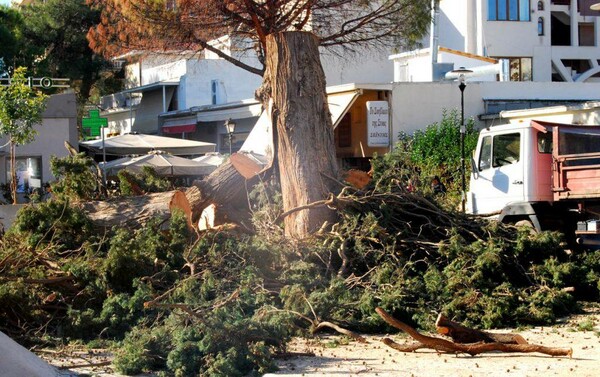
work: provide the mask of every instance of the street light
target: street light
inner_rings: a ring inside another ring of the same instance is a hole
[[[465,74],[474,72],[463,67],[459,68],[450,72],[458,75],[459,88],[461,93],[461,112],[460,135],[461,161],[461,208],[463,213],[467,212],[466,211],[466,193],[465,160],[465,138],[466,128],[464,118],[464,89],[466,88],[465,79]]]
[[[230,119],[227,119],[227,120],[224,125],[228,134],[229,146],[229,150],[231,156],[232,153],[232,136],[235,130],[236,125],[237,124]]]

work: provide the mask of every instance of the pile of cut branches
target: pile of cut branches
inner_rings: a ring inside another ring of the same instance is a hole
[[[442,209],[427,192],[410,192],[391,166],[363,191],[349,188],[319,204],[337,208],[340,221],[303,243],[285,240],[277,223],[283,216],[272,186],[260,184],[254,194],[256,234],[239,233],[226,227],[197,234],[189,230],[184,216],[173,216],[167,224],[151,220],[138,229],[116,228],[98,232],[84,213],[63,200],[51,200],[23,210],[0,244],[0,323],[4,332],[39,342],[74,340],[116,342],[119,350],[115,364],[123,373],[163,370],[179,375],[244,375],[252,371],[262,373],[272,368],[272,356],[284,349],[288,337],[300,331],[330,329],[352,335],[356,332],[390,330],[389,325],[375,312],[378,307],[412,326],[429,329],[439,313],[470,326],[485,328],[528,323],[552,323],[557,317],[577,310],[576,297],[599,298],[600,255],[599,251],[565,252],[559,233],[530,234],[529,229],[518,229]]]

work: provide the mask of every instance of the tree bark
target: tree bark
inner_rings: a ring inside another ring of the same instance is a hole
[[[305,32],[284,32],[268,35],[266,39],[266,68],[263,84],[257,91],[257,97],[265,104],[272,100],[271,116],[275,135],[275,147],[282,193],[284,211],[325,199],[333,189],[333,182],[327,177],[338,177],[338,172],[335,151],[332,123],[326,99],[326,88],[324,72],[321,65],[317,39],[313,34]],[[299,211],[285,218],[285,230],[287,237],[302,238],[321,228],[324,222],[335,222],[335,212],[326,207],[315,207]]]
[[[168,192],[155,193],[136,196],[115,198],[104,201],[98,201],[82,202],[78,204],[88,215],[94,224],[99,227],[110,228],[114,226],[129,227],[139,227],[151,219],[157,217],[163,220],[169,219],[171,215],[170,202],[174,194],[173,190]]]
[[[492,333],[469,328],[450,320],[441,314],[439,314],[436,323],[437,332],[443,335],[450,337],[455,343],[472,343],[481,342],[490,343],[523,344],[527,344],[527,342],[520,334],[498,333]]]
[[[218,206],[231,205],[234,203],[239,204],[238,208],[244,204],[247,208],[246,191],[246,180],[236,169],[230,161],[227,161],[202,181],[196,181],[193,186],[187,189],[185,193],[187,199],[191,210],[191,220],[193,224],[197,224],[203,210],[211,204],[215,204]]]

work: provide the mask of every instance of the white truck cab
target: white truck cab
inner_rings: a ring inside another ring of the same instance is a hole
[[[467,195],[467,209],[470,214],[494,216],[500,221],[508,223],[528,222],[538,230],[559,230],[565,233],[567,240],[600,248],[600,160],[600,125],[584,125],[562,124],[532,120],[528,122],[490,127],[481,131],[473,158],[469,191]]]
[[[519,123],[488,128],[481,131],[474,157],[470,183],[470,189],[467,195],[467,208],[470,213],[482,215],[492,215],[497,214],[509,204],[514,203],[551,201],[553,197],[551,188],[552,172],[552,134],[529,123]]]

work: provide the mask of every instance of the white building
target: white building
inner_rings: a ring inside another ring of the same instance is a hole
[[[18,192],[25,195],[27,188],[38,188],[55,179],[50,170],[50,157],[67,157],[69,153],[65,146],[65,140],[77,149],[78,138],[76,97],[74,93],[51,95],[47,101],[47,106],[42,116],[42,123],[34,127],[37,133],[34,142],[16,147],[16,170],[18,182]],[[0,184],[10,183],[10,155],[8,137],[0,137]]]
[[[127,89],[122,92],[103,98],[100,106],[103,110],[102,116],[109,119],[109,133],[114,134],[133,132],[164,135],[217,143],[218,151],[229,152],[229,139],[223,124],[230,118],[237,125],[232,140],[233,150],[239,149],[262,112],[262,106],[253,99],[255,90],[260,86],[263,77],[249,72],[226,61],[213,53],[204,51],[199,53],[131,53],[120,57],[116,61],[124,65]],[[392,82],[393,68],[384,51],[360,53],[345,58],[323,51],[322,60],[328,85],[335,85],[350,82]],[[256,57],[242,42],[223,37],[213,42],[220,50],[253,67],[260,67]]]
[[[465,67],[474,72],[465,74],[467,87],[464,92],[465,116],[474,118],[481,125],[507,124],[507,120],[498,116],[501,111],[533,108],[576,103],[600,100],[600,13],[589,9],[598,0],[467,0],[459,1],[439,0],[439,8],[435,11],[429,39],[423,41],[424,48],[397,54],[390,57],[394,64],[394,83],[392,95],[393,135],[401,131],[410,132],[441,120],[444,109],[460,108],[461,95],[455,75],[449,72],[460,67]]]

